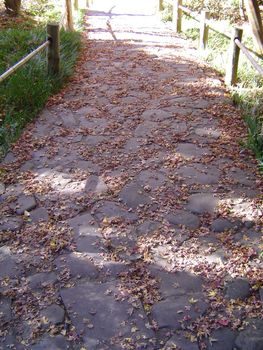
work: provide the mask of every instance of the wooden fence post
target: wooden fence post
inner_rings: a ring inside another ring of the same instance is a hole
[[[60,70],[60,57],[59,48],[60,44],[59,29],[59,24],[55,23],[51,23],[47,25],[47,39],[48,39],[50,43],[48,47],[48,52],[47,57],[48,55],[48,73],[51,74],[58,74]]]
[[[209,11],[205,10],[204,9],[201,13],[200,28],[200,41],[199,46],[200,50],[205,50],[207,46],[208,40],[209,25],[208,25],[206,21],[210,19],[210,15]]]
[[[253,0],[245,0],[245,5],[247,14],[251,27],[253,34],[253,38],[258,49],[260,54],[262,55],[263,53],[263,26],[261,17],[261,13],[259,5],[259,1]]]
[[[241,42],[242,39],[243,29],[239,28],[233,28],[230,45],[229,52],[229,61],[227,66],[226,71],[225,81],[227,85],[235,85],[237,81],[238,65],[240,51],[239,47],[235,44],[235,39],[237,39]]]
[[[78,0],[74,0],[74,10],[77,11],[79,10],[79,1]]]
[[[86,0],[86,7],[89,8],[92,4],[93,6],[93,0]]]
[[[163,0],[158,0],[158,10],[159,12],[163,10]]]
[[[173,0],[173,22],[175,30],[176,33],[180,33],[182,30],[182,11],[180,7],[182,4],[182,0]]]

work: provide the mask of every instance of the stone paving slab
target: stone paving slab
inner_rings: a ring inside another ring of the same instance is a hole
[[[56,325],[61,324],[64,322],[65,315],[65,311],[59,306],[55,304],[53,304],[42,310],[41,315],[41,316],[45,318],[45,323],[52,324]]]
[[[137,216],[133,213],[124,208],[119,204],[114,202],[106,201],[102,202],[104,203],[99,203],[98,205],[94,207],[94,214],[95,218],[99,220],[100,222],[104,220],[102,219],[108,218],[108,219],[117,217],[128,221],[132,221],[132,222],[137,220]]]
[[[189,204],[187,205],[187,209],[191,211],[192,213],[197,214],[208,213],[212,214],[216,211],[219,200],[212,194],[206,193],[198,193],[191,195],[189,198]]]
[[[57,281],[57,277],[56,273],[52,272],[41,272],[32,275],[27,278],[28,283],[29,287],[33,290],[38,290],[42,288],[45,288],[45,286],[50,285],[54,285]]]
[[[183,166],[179,168],[177,172],[184,180],[187,184],[194,184],[207,185],[216,184],[219,182],[220,172],[216,167],[212,166],[204,167],[204,165],[202,164],[191,164],[191,166]]]
[[[87,345],[95,340],[98,344],[104,341],[108,341],[112,338],[132,337],[133,336],[139,339],[151,338],[155,335],[151,330],[146,328],[147,319],[142,309],[134,310],[134,314],[129,316],[131,305],[124,301],[118,300],[118,292],[115,283],[108,282],[103,284],[94,284],[88,283],[71,288],[62,290],[61,295],[63,302],[70,314],[78,333],[85,336]],[[139,313],[138,317],[134,316]]]
[[[166,218],[170,224],[175,225],[182,225],[192,229],[196,229],[200,226],[200,222],[199,217],[187,211],[179,210],[177,210],[173,212],[168,214],[166,217]]]
[[[227,329],[222,328],[224,329],[220,329],[213,332],[212,337],[215,340],[211,342],[207,342],[207,349],[212,350],[219,350],[223,348],[227,350],[232,350],[235,346],[235,340],[237,336],[237,332]]]
[[[1,247],[0,248],[0,277],[1,279],[8,278],[12,278],[17,276],[20,275],[21,271],[21,267],[17,262],[17,257],[12,254],[10,248],[7,246],[3,246]]]
[[[233,105],[219,76],[202,62],[194,48],[154,15],[155,1],[94,0],[94,7],[89,9],[83,43],[83,52],[74,77],[58,96],[54,97],[9,152],[2,164],[4,176],[0,183],[0,268],[0,316],[1,330],[0,349],[69,350],[194,350],[217,349],[262,350],[262,205],[261,198],[262,182],[256,171],[256,164],[248,151],[240,148],[239,139],[245,140],[245,129],[240,113]]]
[[[175,298],[169,297],[164,300],[157,303],[153,306],[152,312],[152,316],[154,320],[156,320],[158,325],[160,329],[174,330],[178,330],[182,328],[187,321],[194,321],[198,317],[202,316],[205,312],[209,306],[205,302],[201,293],[194,293],[191,295],[180,295]],[[195,305],[191,305],[191,300],[195,301]]]
[[[54,337],[45,336],[36,344],[31,347],[32,350],[51,350],[49,349],[56,350],[62,350],[67,349],[69,345],[63,336],[59,335]]]
[[[54,261],[57,271],[61,271],[66,268],[68,269],[70,274],[71,278],[77,277],[78,278],[87,278],[94,279],[98,276],[98,272],[96,268],[93,263],[92,263],[88,257],[83,256],[83,254],[74,252],[74,253],[63,255]]]
[[[138,207],[147,205],[151,203],[151,199],[141,184],[137,182],[133,182],[124,187],[120,194],[120,199],[128,208],[132,208],[135,209]]]
[[[177,348],[181,349],[194,350],[199,350],[199,347],[197,343],[193,343],[182,334],[178,333],[177,333],[172,337],[171,337],[167,343],[165,345],[164,350],[172,350]]]

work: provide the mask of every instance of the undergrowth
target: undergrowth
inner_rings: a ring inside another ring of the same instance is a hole
[[[243,144],[253,151],[259,162],[260,168],[263,171],[263,79],[254,69],[245,56],[241,52],[240,57],[238,75],[238,83],[236,87],[231,89],[231,93],[233,98],[234,103],[242,109],[244,118],[248,128],[248,133],[247,140]],[[205,60],[223,76],[228,63],[228,57],[229,39],[218,33],[210,29],[209,34],[208,47],[202,55]],[[199,41],[199,33],[198,22],[185,15],[184,14],[182,22],[182,36],[191,40],[194,46],[198,49]],[[172,20],[172,6],[168,5],[163,9],[162,17],[164,21],[168,21]],[[253,50],[253,43],[251,37],[247,36],[244,30],[242,42],[249,48]],[[222,21],[221,26],[226,32],[230,32],[232,25],[226,21]],[[263,60],[252,54],[256,61],[263,67]]]
[[[47,73],[47,66],[46,51],[42,52],[2,83],[0,85],[0,158],[2,158],[10,146],[10,144],[16,140],[27,123],[35,118],[37,114],[44,106],[49,96],[57,92],[73,72],[81,45],[81,31],[69,32],[61,29],[60,36],[61,69],[59,75],[51,77]],[[38,22],[38,26],[35,26],[35,18],[31,17],[26,17],[25,21],[20,21],[11,27],[5,27],[0,32],[0,74],[37,47],[46,40],[46,34],[45,19],[49,18],[57,19],[57,13],[49,15],[45,17],[42,13],[43,22]]]
[[[245,145],[253,151],[257,158],[259,162],[259,169],[263,174],[263,88],[259,89],[251,89],[237,88],[233,90],[232,94],[234,102],[241,107],[244,113],[244,118],[248,127],[248,134],[247,139]]]

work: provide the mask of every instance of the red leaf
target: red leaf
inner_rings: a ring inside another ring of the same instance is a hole
[[[223,326],[227,326],[229,324],[229,320],[225,319],[222,319],[218,320],[218,323]]]

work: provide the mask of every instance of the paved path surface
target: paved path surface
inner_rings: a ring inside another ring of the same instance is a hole
[[[261,318],[263,294],[262,285],[261,234],[260,179],[255,175],[256,166],[249,154],[238,146],[245,129],[238,112],[231,104],[221,80],[214,72],[198,62],[196,51],[152,16],[153,8],[149,7],[143,16],[133,11],[107,2],[107,6],[94,8],[89,12],[85,50],[75,77],[64,91],[53,99],[34,124],[30,125],[2,164],[1,204],[0,263],[0,310],[1,334],[0,349],[62,350],[67,349],[97,350],[144,349],[220,350],[243,349],[263,349],[263,324]],[[138,1],[137,12],[142,10]]]

